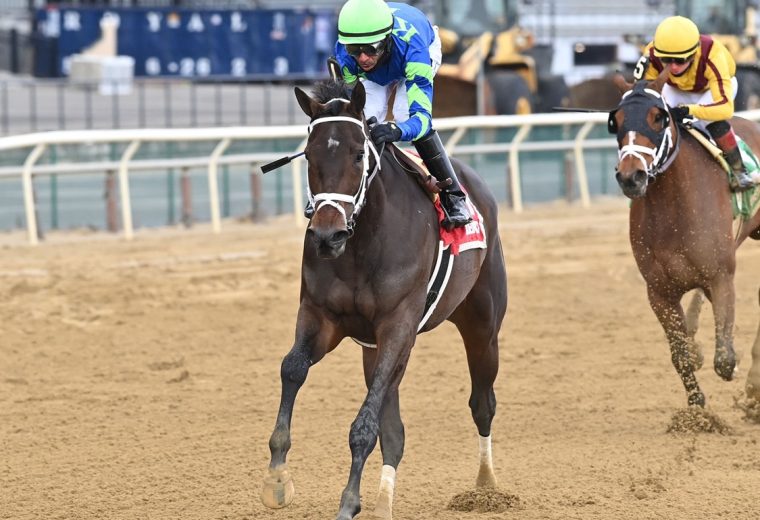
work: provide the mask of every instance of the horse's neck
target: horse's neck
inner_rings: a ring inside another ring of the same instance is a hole
[[[708,192],[721,193],[726,188],[721,184],[725,183],[721,167],[695,139],[689,135],[681,132],[678,154],[673,163],[652,182],[647,190],[646,200],[648,206],[658,213],[692,213],[696,217],[702,213],[699,208],[706,203],[703,193]]]
[[[426,194],[411,176],[401,168],[389,152],[384,152],[381,159],[381,168],[368,188],[366,204],[357,218],[356,234],[349,242],[355,241],[354,249],[360,250],[366,247],[400,247],[411,240],[417,240],[421,238],[414,235],[409,225],[410,219],[416,219],[421,208],[430,212],[431,221],[435,221],[435,212],[432,202],[427,202],[429,207],[424,208]]]

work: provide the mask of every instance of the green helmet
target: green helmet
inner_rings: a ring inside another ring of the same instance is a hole
[[[394,21],[391,10],[384,0],[348,0],[341,9],[338,21],[338,41],[343,44],[356,44],[373,43],[384,39],[392,30]]]

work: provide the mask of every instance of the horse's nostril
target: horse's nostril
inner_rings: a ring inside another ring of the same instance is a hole
[[[334,245],[339,245],[347,241],[349,237],[348,231],[344,230],[340,230],[333,233],[329,240],[330,243]]]

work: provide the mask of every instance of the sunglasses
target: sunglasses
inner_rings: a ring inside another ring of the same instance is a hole
[[[672,63],[682,65],[689,62],[693,59],[693,55],[684,58],[668,57],[663,57],[659,59],[662,63],[667,65]]]
[[[348,54],[353,57],[357,57],[363,54],[372,57],[381,54],[385,49],[385,39],[377,42],[365,44],[347,44],[345,47]]]

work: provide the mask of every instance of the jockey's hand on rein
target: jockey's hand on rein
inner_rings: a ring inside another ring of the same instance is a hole
[[[401,140],[402,132],[395,123],[391,122],[386,123],[377,124],[370,129],[370,136],[374,144],[377,146],[387,142],[395,142]]]
[[[689,107],[685,105],[677,105],[679,106],[669,108],[670,113],[673,120],[679,125],[689,114]]]

